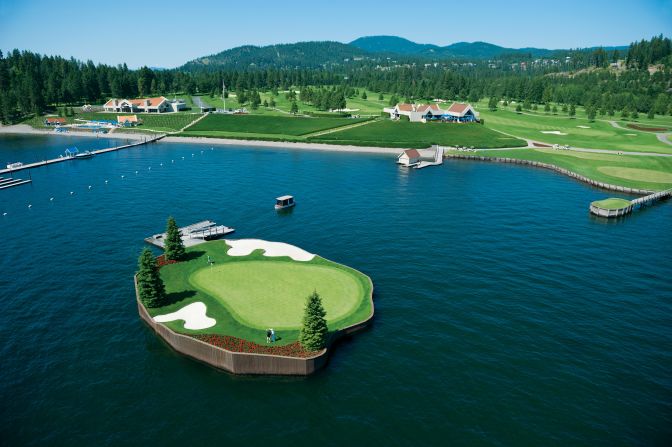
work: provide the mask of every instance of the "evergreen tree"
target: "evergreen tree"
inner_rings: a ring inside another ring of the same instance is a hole
[[[298,106],[296,102],[297,101],[293,101],[291,105],[290,112],[290,113],[295,114],[297,114],[299,110],[298,111]]]
[[[137,282],[138,294],[141,301],[146,307],[160,307],[165,301],[165,287],[159,273],[159,269],[157,261],[152,252],[149,248],[145,248],[141,254],[138,263]]]
[[[574,104],[572,103],[569,108],[568,114],[570,118],[573,118],[576,114],[576,108]]]
[[[520,103],[519,102],[516,106],[516,107],[515,111],[519,113],[523,112],[522,111],[522,107]]]
[[[635,120],[639,118],[639,115],[637,110],[636,109],[632,112],[631,117]]]
[[[389,103],[388,101],[389,106],[394,106],[398,104],[399,100],[397,96],[396,95],[392,95],[390,98]]]
[[[275,98],[271,98],[269,105],[271,108],[275,108],[276,107],[276,103],[274,99]]]
[[[621,118],[628,118],[629,114],[627,107],[624,107],[621,113]]]
[[[321,298],[315,290],[307,299],[299,339],[301,346],[308,351],[316,351],[326,347],[326,339],[328,332],[327,322],[325,318],[326,313],[322,305]]]
[[[647,114],[647,118],[651,120],[654,119],[655,116],[653,108],[650,108]]]
[[[361,97],[363,100],[367,100],[367,95],[366,91],[362,91],[364,92],[362,93]]]
[[[488,105],[489,110],[494,111],[497,109],[498,99],[493,96],[491,96],[489,100]]]
[[[269,106],[269,104],[267,100],[265,98],[263,102],[263,107],[268,108]]]
[[[556,105],[553,105],[552,108],[552,114],[554,114],[554,115],[558,113],[558,109]]]
[[[549,113],[551,111],[551,107],[549,103],[546,103],[544,107],[544,111],[545,113]]]
[[[595,109],[592,107],[587,109],[587,116],[589,120],[589,121],[593,122],[595,121],[596,113]]]
[[[172,216],[168,218],[167,224],[166,237],[164,242],[165,256],[166,260],[173,260],[177,261],[182,260],[185,254],[185,250],[178,227],[173,217]]]
[[[383,101],[384,100],[384,96],[383,93],[380,93],[378,97],[379,102],[380,101]]]

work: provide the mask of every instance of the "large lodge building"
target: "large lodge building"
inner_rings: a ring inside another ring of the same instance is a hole
[[[184,101],[180,100],[169,100],[163,96],[159,97],[136,99],[131,100],[112,98],[103,107],[105,112],[134,113],[154,113],[177,112],[186,109],[186,105]]]
[[[436,104],[418,104],[398,103],[395,107],[389,108],[384,108],[384,112],[389,113],[391,119],[398,119],[402,116],[407,116],[411,122],[443,121],[446,122],[479,122],[479,115],[470,104],[454,103],[447,109],[442,109],[440,105]]]

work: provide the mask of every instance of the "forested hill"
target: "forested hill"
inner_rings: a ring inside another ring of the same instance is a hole
[[[559,50],[554,50],[534,48],[525,48],[519,49],[507,48],[485,42],[459,42],[443,47],[431,44],[419,44],[397,36],[369,36],[358,38],[349,44],[372,53],[384,53],[440,59],[458,58],[463,59],[489,59],[498,57],[502,55],[519,53],[532,55],[534,57],[542,57],[551,55]]]
[[[272,45],[260,47],[251,45],[238,47],[212,55],[195,59],[180,67],[186,70],[199,69],[218,69],[222,68],[231,69],[248,69],[252,67],[261,68],[318,68],[327,65],[342,64],[345,60],[363,57],[367,56],[367,52],[351,45],[330,41],[316,41],[314,42],[302,42],[291,44]]]

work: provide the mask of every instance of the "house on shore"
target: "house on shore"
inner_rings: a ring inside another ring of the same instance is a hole
[[[407,167],[415,165],[420,163],[421,157],[419,152],[415,149],[410,149],[402,152],[398,157],[397,163]]]
[[[127,127],[137,126],[139,122],[137,115],[119,115],[118,114],[117,119],[118,124],[122,126]]]
[[[60,117],[49,117],[45,119],[44,124],[47,126],[58,126],[65,125],[66,123],[66,118]]]
[[[177,112],[186,109],[186,103],[181,99],[169,100],[161,95],[160,97],[133,99],[134,100],[112,98],[103,106],[104,112],[129,113],[160,113]]]
[[[393,107],[389,108],[384,108],[384,112],[391,114],[389,119],[398,120],[402,116],[407,116],[410,122],[423,122],[431,121],[454,122],[464,123],[465,122],[479,122],[479,115],[470,104],[454,102],[449,108],[444,109],[438,104],[416,104],[400,103]]]

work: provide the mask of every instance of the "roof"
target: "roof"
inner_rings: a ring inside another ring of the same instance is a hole
[[[426,105],[422,105],[418,106],[416,110],[419,112],[423,112],[429,109],[436,111],[440,111],[440,107],[436,104],[428,104]]]
[[[138,120],[137,115],[123,115],[125,116],[120,115],[118,117],[117,115],[117,120],[119,123],[130,122],[138,122]]]
[[[405,150],[399,157],[400,157],[405,154],[406,155],[410,158],[420,158],[420,153],[415,149],[407,149],[409,150]]]
[[[276,198],[276,200],[285,201],[283,200],[293,199],[293,196],[289,195],[284,195],[286,196],[281,196]]]
[[[461,114],[465,112],[469,108],[471,108],[470,104],[453,103],[449,109],[447,110],[450,112]]]
[[[66,121],[66,119],[61,117],[48,117],[47,119],[46,117],[46,122],[53,123],[65,123]]]
[[[397,108],[402,111],[406,111],[409,112],[413,110],[413,108],[412,104],[402,103],[398,104],[397,103]]]
[[[166,97],[160,96],[162,97],[144,98],[136,99],[128,101],[132,104],[136,106],[145,106],[145,102],[149,100],[149,107],[155,107],[159,106],[162,102],[166,101]]]

